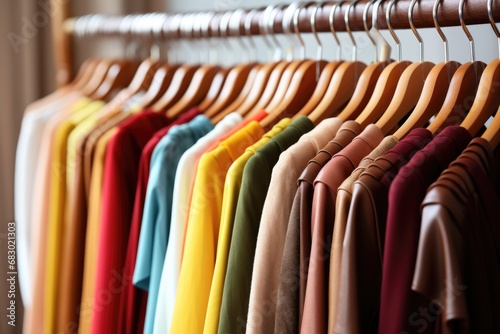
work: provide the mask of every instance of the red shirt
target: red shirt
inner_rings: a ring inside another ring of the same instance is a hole
[[[147,186],[150,170],[150,163],[152,154],[159,141],[168,133],[172,126],[188,122],[201,113],[198,108],[194,108],[184,114],[180,115],[178,119],[173,122],[169,125],[157,131],[147,143],[142,151],[140,159],[137,185],[136,186],[135,198],[127,249],[123,276],[127,278],[123,280],[119,310],[118,333],[126,333],[130,334],[142,332],[144,324],[147,302],[147,291],[138,288],[132,284],[132,279],[135,266],[139,238]]]
[[[99,231],[97,269],[95,291],[95,303],[92,316],[92,333],[118,333],[118,328],[120,298],[123,281],[131,281],[132,277],[123,276],[128,241],[137,182],[140,158],[142,150],[155,132],[169,124],[169,121],[164,114],[146,111],[132,117],[120,125],[117,132],[109,141],[105,160],[103,186],[102,203]]]

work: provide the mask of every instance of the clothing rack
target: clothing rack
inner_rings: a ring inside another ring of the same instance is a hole
[[[152,38],[160,40],[168,40],[180,38],[205,37],[220,37],[221,31],[221,23],[225,14],[235,13],[230,11],[213,12],[213,18],[204,35],[188,34],[177,26],[173,31],[165,22],[176,16],[185,17],[194,13],[170,14],[137,14],[122,16],[115,16],[93,15],[82,17],[62,19],[67,11],[62,7],[58,12],[57,21],[63,24],[62,29],[57,29],[54,33],[54,40],[56,55],[56,66],[58,73],[58,83],[61,85],[69,82],[70,76],[61,73],[71,73],[69,62],[71,49],[67,37],[73,35],[78,37],[85,36],[109,36],[133,38]],[[271,31],[262,26],[263,17],[266,13],[266,8],[252,9],[245,10],[240,16],[239,27],[235,23],[236,28],[231,30],[230,36],[261,35],[265,33],[279,34],[296,31],[290,13],[291,6],[298,7],[297,3],[290,5],[277,6],[273,11],[273,25]],[[464,4],[463,15],[466,25],[490,23],[491,19],[488,15],[487,4],[485,0],[467,0]],[[440,27],[453,26],[460,26],[459,10],[460,0],[442,0],[438,10],[438,19]],[[416,28],[425,28],[434,27],[433,14],[434,1],[425,1],[419,0],[413,11],[413,23]],[[407,29],[411,28],[408,16],[411,0],[398,0],[390,10],[390,25],[395,29]],[[351,31],[362,31],[364,27],[363,13],[366,5],[376,3],[380,1],[357,0],[349,12],[349,27]],[[335,2],[322,3],[315,16],[315,28],[317,32],[331,32],[330,15]],[[298,4],[304,8],[298,12],[298,32],[307,33],[312,32],[311,15],[317,4],[312,2]],[[336,9],[333,18],[333,30],[338,31],[347,31],[345,16],[349,2],[343,2]],[[378,29],[387,29],[386,11],[391,2],[381,0],[376,21]],[[493,19],[500,19],[500,5],[492,7]],[[373,18],[368,14],[368,27]],[[82,22],[88,22],[87,26],[82,26]],[[246,19],[251,12],[252,19]]]

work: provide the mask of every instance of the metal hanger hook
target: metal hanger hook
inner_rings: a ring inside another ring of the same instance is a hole
[[[339,40],[334,26],[335,20],[335,14],[337,9],[341,7],[342,4],[346,2],[347,1],[342,0],[333,4],[329,14],[329,24],[330,30],[332,33],[335,41],[338,47],[337,50],[337,60],[341,60],[341,44]]]
[[[321,41],[318,36],[317,32],[316,23],[316,17],[317,13],[320,8],[322,9],[324,4],[320,4],[316,3],[311,14],[310,20],[311,30],[314,37],[318,45],[317,52],[317,61],[321,60],[322,56],[323,48]]]
[[[469,41],[470,46],[470,50],[471,60],[473,63],[476,59],[475,52],[475,43],[473,37],[467,27],[465,23],[464,16],[464,8],[465,0],[460,0],[458,12],[459,14],[460,23],[463,30]]]
[[[354,62],[357,58],[357,44],[351,29],[350,25],[350,21],[349,17],[351,10],[360,0],[352,0],[348,5],[344,16],[347,33],[348,33],[353,45],[352,55],[352,59]]]
[[[438,8],[440,4],[441,0],[436,0],[433,7],[433,19],[434,25],[443,42],[444,46],[444,61],[447,62],[449,61],[449,50],[448,41],[441,28],[439,25],[438,18]]]
[[[377,50],[377,46],[376,42],[374,38],[371,34],[370,32],[370,28],[368,26],[368,17],[367,19],[369,8],[377,1],[375,0],[369,0],[365,5],[363,12],[363,23],[364,29],[366,33],[374,48],[374,61],[376,62],[378,61]]]
[[[247,37],[248,41],[250,45],[250,50],[252,54],[251,58],[249,59],[253,59],[256,60],[257,58],[257,48],[252,35],[251,32],[251,28],[252,20],[258,11],[254,9],[252,9],[246,14],[245,19],[244,26],[245,34]]]
[[[395,33],[392,27],[390,15],[391,10],[396,1],[397,0],[391,0],[386,11],[386,19],[388,28],[391,34],[391,35],[396,43],[398,52],[398,61],[402,61],[402,55],[401,44],[399,39]]]
[[[488,0],[487,5],[488,15],[490,23],[495,34],[497,38],[499,56],[500,58],[500,33],[496,25],[493,15],[493,7],[492,9],[493,4],[493,0]]]
[[[419,62],[422,62],[424,54],[422,53],[424,52],[423,47],[423,41],[414,24],[413,17],[413,13],[414,7],[417,1],[418,0],[412,0],[409,7],[408,12],[408,18],[411,29],[414,35],[419,43]]]
[[[309,4],[307,3],[300,2],[298,5],[295,9],[293,13],[293,21],[294,31],[299,42],[300,50],[299,48],[300,55],[300,59],[305,59],[305,45],[300,33],[299,28],[299,15],[301,10]]]

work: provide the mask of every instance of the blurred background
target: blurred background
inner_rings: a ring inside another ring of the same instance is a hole
[[[70,17],[94,13],[111,14],[119,15],[142,12],[174,12],[218,10],[266,6],[272,4],[293,2],[280,0],[255,0],[250,2],[241,0],[64,0],[0,0],[0,33],[2,40],[0,51],[0,247],[0,269],[2,280],[6,271],[6,231],[8,221],[15,219],[13,206],[13,181],[16,144],[24,109],[31,102],[55,90],[56,86],[56,76],[52,35],[51,19],[55,14],[52,4],[58,1],[68,3]],[[98,56],[115,57],[123,56],[125,48],[123,41],[112,39],[77,39],[73,44],[72,66],[76,70],[85,59]],[[469,26],[476,43],[477,59],[487,62],[497,56],[497,43],[491,27],[487,25]],[[470,60],[468,40],[460,27],[443,28],[450,44],[450,59],[465,62]],[[424,42],[424,59],[435,63],[443,61],[443,45],[435,29],[419,29]],[[402,43],[403,59],[418,61],[418,42],[410,31],[396,31]],[[366,62],[373,61],[373,47],[363,32],[356,32],[355,36],[358,46],[358,58]],[[20,296],[17,296],[17,327],[8,326],[2,314],[0,325],[0,333],[21,333],[22,311]],[[336,58],[336,50],[332,36],[328,33],[321,33],[320,38],[324,47],[323,58],[328,60]],[[351,44],[347,33],[339,33],[342,57],[350,58]],[[304,38],[308,57],[312,58],[316,56],[317,45],[312,36],[305,34]],[[260,60],[264,62],[269,53],[262,41],[255,37]],[[386,30],[381,32],[393,47],[392,58],[397,58],[394,41]],[[2,290],[0,297],[0,309],[4,310],[7,306],[6,292]],[[291,40],[279,35],[279,41],[285,45]],[[188,44],[183,46],[185,51],[198,46]],[[236,48],[232,61],[237,62],[238,52]],[[207,52],[202,48],[196,50],[200,52]]]

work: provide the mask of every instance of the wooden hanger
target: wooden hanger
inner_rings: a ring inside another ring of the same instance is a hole
[[[256,66],[252,68],[250,72],[246,82],[242,90],[236,99],[222,110],[212,117],[212,122],[217,123],[222,119],[229,114],[238,110],[245,110],[245,103],[251,104],[252,102],[248,96],[258,88],[263,90],[267,81],[269,77],[264,75],[270,74],[272,70],[272,66],[270,71],[266,72],[261,70],[266,66],[271,64],[267,64],[262,66]],[[255,101],[256,103],[259,95],[256,93],[253,94],[256,96]],[[253,105],[246,107],[249,111]],[[263,86],[259,86],[260,83]]]
[[[488,64],[483,73],[475,99],[470,111],[460,125],[467,129],[472,136],[475,136],[490,117],[498,110],[500,103],[500,94],[498,91],[500,88],[500,59],[495,59]],[[500,54],[500,34],[497,28],[493,17],[492,0],[488,0],[487,5],[487,9],[490,22],[499,43],[499,56]],[[471,55],[474,60],[474,50],[473,39],[463,21],[463,2],[462,0],[459,9],[459,16],[464,30],[471,43]],[[488,137],[492,136],[488,133]]]
[[[99,59],[88,59],[83,62],[75,78],[70,84],[71,88],[77,90],[81,90],[91,79],[96,68],[99,63]]]
[[[357,83],[361,74],[367,65],[353,59],[353,61],[346,61],[339,65],[335,71],[326,89],[323,97],[316,106],[309,114],[309,119],[315,124],[319,124],[322,120],[335,115],[343,108],[353,95]],[[349,16],[350,10],[357,1],[353,1],[348,6],[345,17],[346,27],[353,44],[353,58],[355,58],[357,46],[351,31],[349,21]],[[340,8],[343,2],[339,2],[332,6],[330,14],[330,30],[334,33],[334,37],[336,37],[334,29],[334,18],[337,8]]]
[[[195,65],[181,65],[175,72],[172,78],[171,83],[161,98],[150,107],[156,111],[166,111],[179,100],[183,96],[190,84],[195,73],[199,66]]]
[[[377,81],[385,67],[393,61],[389,59],[390,53],[390,46],[378,29],[378,12],[380,1],[374,0],[370,0],[365,6],[363,13],[363,22],[365,31],[374,48],[374,63],[368,65],[362,72],[352,96],[345,108],[336,116],[344,121],[355,119],[363,110],[366,106],[372,95]],[[372,4],[374,4],[372,19],[372,26],[375,30],[380,38],[383,42],[381,48],[380,62],[377,53],[377,45],[371,33],[367,23],[367,14],[369,9]]]
[[[191,108],[199,104],[206,95],[216,74],[220,72],[221,68],[217,66],[203,65],[195,72],[190,84],[185,93],[174,105],[169,108],[166,114],[170,119],[174,119]]]
[[[215,76],[212,81],[211,85],[208,91],[202,101],[198,104],[198,108],[202,111],[204,111],[207,109],[216,101],[226,82],[227,77],[231,70],[230,68],[221,68],[219,72]]]
[[[482,137],[488,141],[494,150],[500,142],[500,107],[499,107],[490,125],[484,133]],[[500,58],[500,33],[495,23],[493,16],[492,4],[492,0],[488,0],[487,7],[489,19],[493,30],[497,38],[498,43],[499,47],[498,53]],[[498,85],[495,87],[498,88]]]
[[[140,64],[138,61],[130,60],[122,60],[124,61],[119,61],[111,65],[103,81],[99,86],[95,92],[90,97],[97,100],[103,100],[108,101],[117,90],[124,88],[129,85],[137,72]]]
[[[488,83],[482,78],[486,73],[486,65],[482,62],[475,61],[475,51],[473,38],[466,26],[464,19],[463,12],[464,1],[461,0],[458,11],[460,22],[463,30],[468,39],[470,44],[471,62],[465,64],[460,67],[455,74],[450,85],[448,95],[453,94],[450,98],[447,96],[443,107],[436,116],[435,120],[429,125],[428,129],[434,134],[441,130],[448,125],[455,124],[459,124],[461,120],[467,119],[467,123],[461,123],[469,129],[477,126],[477,122],[472,122],[472,120],[478,117],[485,112],[494,112],[491,110],[486,110],[487,104],[489,108],[493,108],[488,102],[492,102],[487,98],[489,94],[482,86],[483,83],[489,86],[493,83]],[[476,96],[473,105],[475,105],[474,113],[470,115],[469,109],[471,98]],[[493,63],[488,72],[488,76],[494,76],[495,66]],[[457,75],[456,83],[454,80]]]
[[[206,107],[202,104],[200,104],[200,109],[205,111],[204,113],[207,117],[212,118],[234,101],[242,91],[248,79],[252,79],[249,76],[256,63],[250,63],[236,66],[230,70],[227,76],[226,81],[215,101],[210,106]]]
[[[394,134],[396,138],[401,139],[413,129],[424,126],[425,124],[443,104],[447,94],[448,88],[454,74],[460,66],[460,63],[452,61],[436,64],[429,73],[422,89],[421,95],[414,109],[408,118]]]
[[[388,28],[397,45],[398,53],[398,61],[387,65],[382,72],[378,80],[373,93],[367,105],[356,119],[357,122],[364,127],[378,120],[383,115],[393,98],[400,79],[403,73],[412,62],[406,61],[401,61],[401,53],[400,42],[392,27],[390,20],[390,11],[396,0],[391,0],[386,11],[386,19]]]
[[[294,115],[305,105],[312,95],[318,82],[318,78],[323,69],[326,65],[326,61],[314,61],[310,60],[304,62],[295,70],[288,86],[283,95],[281,93],[280,88],[286,85],[280,85],[274,99],[266,109],[271,113],[260,123],[265,129],[276,120],[285,116],[290,116]],[[287,76],[285,73],[281,81],[288,80]]]
[[[176,71],[179,67],[178,65],[164,65],[157,69],[154,75],[150,85],[148,89],[144,95],[137,104],[142,109],[150,107],[153,104],[165,93],[169,86],[172,81],[174,75]]]
[[[380,128],[382,132],[386,134],[396,126],[400,120],[410,112],[416,105],[421,95],[427,76],[434,67],[434,63],[423,61],[423,42],[413,23],[413,9],[417,0],[412,0],[410,4],[408,15],[408,19],[412,30],[419,43],[420,53],[420,57],[419,62],[409,65],[405,70],[400,78],[394,95],[388,107],[376,124]]]
[[[487,65],[481,77],[477,93],[472,106],[469,112],[461,124],[461,126],[468,130],[471,135],[475,136],[491,115],[492,115],[496,112],[500,104],[500,94],[498,91],[500,88],[500,59],[495,59]]]
[[[475,61],[473,62],[468,62],[460,66],[453,75],[445,100],[441,108],[437,113],[435,119],[431,122],[427,128],[430,131],[435,135],[445,127],[452,124],[457,124],[464,118],[470,107],[471,100],[476,94],[481,76],[486,66],[485,62]]]
[[[401,139],[410,132],[414,128],[422,127],[437,111],[442,108],[453,77],[460,66],[460,63],[448,60],[448,42],[439,25],[438,20],[438,15],[437,11],[441,0],[436,0],[433,9],[433,18],[436,29],[443,41],[444,47],[444,62],[437,64],[428,75],[419,100],[413,111],[408,118],[394,134],[396,138]]]
[[[256,104],[246,114],[241,110],[237,110],[244,116],[251,117],[255,114],[263,110],[270,111],[277,107],[277,106],[283,98],[291,82],[292,77],[295,72],[303,62],[303,60],[298,60],[294,61],[281,61],[273,69],[264,89],[258,99]],[[263,15],[265,21],[266,33],[269,34],[270,38],[276,46],[275,53],[275,58],[281,58],[281,47],[279,42],[274,34],[274,21],[277,13],[282,6],[269,6],[265,9],[269,12],[269,16]],[[294,13],[304,4],[294,3],[287,7],[286,11],[292,12],[288,17],[291,19],[287,22],[283,21],[283,27],[285,32],[289,35],[291,35],[290,29]],[[268,33],[272,30],[272,34]],[[288,15],[285,11],[285,16]]]
[[[81,89],[82,93],[86,96],[91,96],[99,87],[104,80],[108,72],[108,71],[115,62],[114,60],[105,58],[100,60],[99,61],[94,70],[90,79]]]

